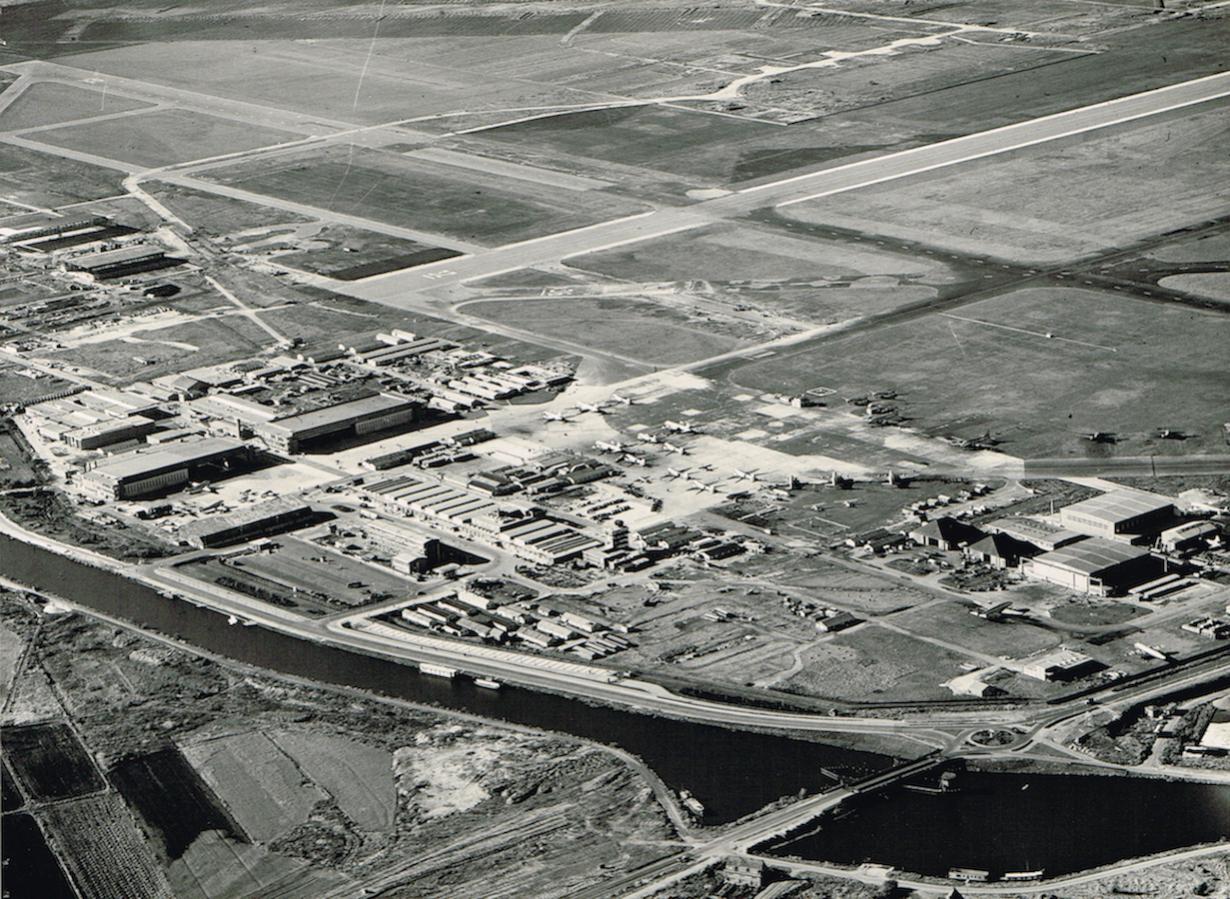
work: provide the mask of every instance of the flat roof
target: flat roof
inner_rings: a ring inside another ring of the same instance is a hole
[[[76,267],[88,269],[112,265],[165,255],[165,251],[162,247],[147,245],[135,245],[112,250],[89,254],[69,260],[69,264]]]
[[[1035,561],[1063,568],[1087,575],[1093,575],[1114,567],[1149,555],[1149,551],[1135,546],[1100,538],[1087,538],[1036,557]]]
[[[242,441],[220,437],[204,437],[198,440],[162,444],[147,450],[141,449],[113,458],[94,467],[87,474],[93,476],[104,476],[118,481],[148,473],[191,464],[197,461],[236,451],[246,446]]]
[[[1175,501],[1171,498],[1157,494],[1138,490],[1123,489],[1108,492],[1063,508],[1061,514],[1073,513],[1110,522],[1119,521],[1162,510],[1174,505]]]
[[[307,431],[346,421],[414,405],[415,401],[407,397],[381,393],[376,395],[342,402],[322,408],[288,416],[261,426],[262,430],[274,430],[284,433]]]
[[[255,524],[286,514],[308,511],[311,507],[301,500],[287,497],[279,497],[259,504],[220,515],[212,513],[206,518],[188,522],[179,529],[179,533],[184,536],[204,536],[221,532],[236,527]]]

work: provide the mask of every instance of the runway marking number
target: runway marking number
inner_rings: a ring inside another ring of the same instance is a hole
[[[428,273],[424,273],[424,277],[432,280],[436,280],[448,277],[456,274],[457,273],[453,270],[444,269],[439,271]]]

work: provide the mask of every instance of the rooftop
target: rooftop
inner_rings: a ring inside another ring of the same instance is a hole
[[[1109,521],[1119,521],[1166,509],[1174,505],[1174,499],[1145,491],[1124,489],[1109,492],[1065,507],[1061,513],[1073,513],[1087,517]]]
[[[1148,550],[1126,544],[1099,538],[1088,538],[1060,548],[1037,557],[1037,561],[1061,567],[1087,575],[1093,575],[1110,568],[1149,555]]]
[[[110,459],[96,466],[89,472],[118,480],[142,474],[154,470],[189,464],[197,460],[235,451],[246,446],[242,441],[218,437],[204,437],[198,440],[185,441],[160,445],[154,448],[136,450]]]
[[[371,396],[349,401],[281,418],[267,424],[262,428],[287,433],[309,430],[344,420],[401,408],[414,402],[411,398],[392,394],[378,394]]]

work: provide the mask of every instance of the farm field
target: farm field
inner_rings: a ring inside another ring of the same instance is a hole
[[[112,793],[54,805],[42,811],[43,819],[74,881],[87,897],[171,897],[171,891],[162,871],[121,799]]]
[[[33,137],[39,142],[143,166],[152,167],[211,157],[294,140],[302,135],[216,117],[194,111],[170,109],[113,119],[109,119],[37,132]]]
[[[989,428],[1003,451],[1017,456],[1082,455],[1090,451],[1081,433],[1098,429],[1119,434],[1120,442],[1108,451],[1131,455],[1153,452],[1192,452],[1218,444],[1223,416],[1224,373],[1230,369],[1230,326],[1222,316],[1172,305],[1161,305],[1091,290],[1050,287],[1018,290],[943,314],[839,338],[735,367],[727,376],[732,383],[748,389],[798,391],[822,382],[849,396],[880,388],[899,391],[895,405],[910,419],[909,426],[931,433],[977,436]],[[1186,441],[1153,440],[1152,433],[1158,427],[1182,428],[1194,435]],[[1161,393],[1154,388],[1162,380],[1173,387]]]
[[[1223,145],[1230,131],[1224,115],[1228,105],[1219,101],[1175,117],[1164,117],[1071,141],[1058,142],[907,179],[784,207],[780,213],[801,221],[822,223],[1025,264],[1057,264],[1100,252],[1224,212],[1224,202],[1207,186],[1230,178],[1230,162],[1212,149]],[[1127,179],[1134,186],[1130,192],[1107,188]],[[1154,160],[1164,152],[1170,164],[1159,168]]]
[[[363,831],[388,831],[393,825],[397,802],[393,773],[393,758],[386,750],[344,736],[307,731],[284,730],[271,734],[271,740],[284,752],[320,787],[333,797],[342,811]]]
[[[369,149],[334,147],[308,155],[286,156],[209,170],[210,180],[262,194],[406,228],[422,228],[449,237],[488,245],[501,244],[537,237],[643,211],[639,204],[597,191],[579,192],[536,185],[511,185],[509,180]]]
[[[249,731],[180,745],[182,754],[226,807],[244,833],[254,842],[263,842],[275,839],[307,820],[314,804],[324,798],[323,794],[306,781],[293,761],[262,732]]]
[[[535,335],[562,340],[633,362],[657,365],[677,365],[717,355],[747,345],[748,341],[707,329],[706,323],[692,320],[680,313],[661,305],[625,298],[593,299],[562,298],[558,299],[524,299],[505,301],[474,301],[461,307],[470,314]]]
[[[77,899],[77,895],[47,843],[34,818],[27,814],[5,814],[0,821],[0,846],[3,850],[3,862],[5,874],[5,891],[16,897],[24,896],[41,899]]]
[[[0,115],[0,130],[11,131],[57,124],[96,116],[109,115],[144,108],[150,108],[151,104],[121,95],[55,82],[36,82],[28,86]]]
[[[42,801],[64,799],[97,791],[103,787],[103,783],[90,757],[73,732],[65,723],[51,723],[4,729],[5,757],[13,772],[31,798]]]
[[[109,771],[110,780],[131,807],[145,822],[147,830],[155,835],[165,858],[172,861],[181,857],[200,834],[212,830],[220,831],[230,836],[243,838],[235,823],[220,806],[216,797],[200,778],[178,750],[173,747],[125,759]]]

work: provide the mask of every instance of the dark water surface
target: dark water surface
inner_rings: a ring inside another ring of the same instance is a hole
[[[469,681],[426,676],[400,663],[300,640],[258,627],[229,626],[225,617],[185,601],[169,599],[141,584],[0,534],[0,573],[12,579],[63,597],[88,608],[147,627],[225,657],[288,674],[583,737],[622,748],[644,760],[671,788],[690,790],[706,806],[705,823],[720,823],[744,816],[781,797],[800,791],[817,792],[834,785],[821,769],[857,777],[892,765],[891,757],[823,744],[650,716],[510,686],[494,691],[478,688]]]
[[[840,807],[835,819],[825,817],[766,847],[774,855],[850,864],[882,862],[916,874],[945,876],[951,867],[983,869],[998,877],[1006,873],[1045,869],[1047,876],[1071,873],[1117,861],[1230,837],[1230,786],[1178,782],[1120,776],[962,772],[957,775],[958,792],[942,794],[919,793],[899,786]]]

